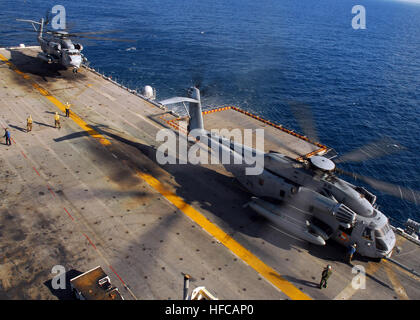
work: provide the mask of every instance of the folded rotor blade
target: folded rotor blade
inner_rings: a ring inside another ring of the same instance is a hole
[[[191,98],[183,97],[174,97],[172,98],[167,99],[159,102],[162,104],[165,105],[180,103],[183,102],[188,102],[199,103],[199,101]]]
[[[105,30],[101,31],[85,32],[75,32],[69,33],[70,36],[74,36],[75,37],[87,35],[102,34],[117,33],[122,31],[120,30]]]
[[[76,36],[79,38],[91,39],[96,40],[117,41],[118,42],[135,42],[135,40],[126,39],[110,38],[99,37],[83,36]]]

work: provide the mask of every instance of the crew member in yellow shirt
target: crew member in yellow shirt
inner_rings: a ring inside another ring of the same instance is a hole
[[[70,117],[70,109],[71,103],[70,105],[68,101],[65,106],[66,116],[66,117]]]
[[[60,120],[60,115],[59,117],[58,112],[56,112],[54,117],[55,121],[55,128],[61,129]]]
[[[29,117],[27,119],[27,132],[33,131],[32,130],[32,123],[33,121],[31,115],[29,115]]]

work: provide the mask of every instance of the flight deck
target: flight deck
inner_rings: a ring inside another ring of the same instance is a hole
[[[358,288],[353,285],[352,267],[344,261],[346,249],[333,242],[321,247],[293,238],[271,226],[251,209],[243,207],[251,197],[221,165],[161,164],[156,163],[156,151],[161,142],[156,141],[156,134],[162,129],[184,130],[181,119],[177,115],[89,68],[81,68],[77,74],[37,60],[38,47],[0,49],[0,125],[11,130],[12,146],[0,145],[0,299],[64,299],[62,292],[51,287],[52,267],[59,265],[64,267],[70,278],[100,265],[125,299],[182,299],[183,273],[191,275],[191,288],[203,286],[219,299],[420,299],[420,273],[419,245],[397,234],[398,251],[391,256],[399,265],[386,260],[372,261],[356,255],[353,263],[366,269],[366,288]],[[275,150],[294,158],[325,153],[328,147],[238,108],[229,106],[203,112],[206,129],[264,129],[265,151]],[[322,270],[328,264],[332,265],[333,273],[328,282],[328,288],[320,290],[318,286]],[[26,119],[30,114],[33,119],[33,130],[26,133]],[[54,112],[60,113],[61,129],[54,128]],[[64,106],[67,101],[71,104],[71,118],[64,117]]]

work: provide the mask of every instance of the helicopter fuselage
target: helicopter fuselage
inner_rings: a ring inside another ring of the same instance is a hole
[[[331,239],[347,247],[355,243],[357,244],[357,252],[362,255],[373,258],[382,258],[390,255],[395,244],[395,235],[389,225],[387,217],[377,209],[375,196],[363,188],[355,186],[346,181],[339,178],[332,172],[327,172],[314,167],[308,162],[302,163],[278,153],[265,153],[251,148],[254,153],[261,153],[264,158],[262,173],[257,175],[247,175],[245,170],[251,162],[244,160],[246,152],[237,152],[243,148],[250,148],[239,145],[225,138],[204,131],[199,134],[201,142],[214,150],[219,149],[217,153],[229,152],[231,158],[229,164],[224,164],[225,168],[232,173],[242,186],[255,196],[248,205],[269,220],[276,226],[293,235],[317,245],[325,245],[327,239]],[[241,165],[234,159],[242,159]]]
[[[396,241],[395,235],[389,224],[388,219],[376,206],[376,196],[365,189],[354,185],[335,176],[335,164],[330,159],[320,156],[313,156],[302,162],[274,152],[265,153],[204,129],[199,88],[193,87],[188,92],[188,98],[179,97],[168,99],[166,103],[189,102],[189,122],[187,128],[188,136],[208,147],[212,155],[217,157],[219,161],[253,196],[247,205],[266,218],[275,226],[292,235],[317,245],[325,245],[329,238],[347,247],[357,243],[357,253],[372,258],[390,257]]]
[[[278,153],[267,153],[264,158],[264,170],[261,175],[245,175],[244,169],[235,168],[232,172],[240,183],[250,192],[261,199],[257,201],[253,200],[251,207],[274,222],[278,222],[281,216],[284,220],[293,219],[296,225],[300,225],[302,232],[295,231],[294,234],[304,238],[311,234],[314,240],[304,239],[316,244],[324,244],[320,237],[324,240],[332,239],[345,246],[349,246],[356,242],[358,253],[364,256],[375,258],[389,256],[395,244],[395,235],[388,223],[388,219],[375,205],[376,197],[363,188],[355,186],[329,172],[325,172],[316,168],[312,168],[309,163],[303,164]],[[271,207],[269,211],[276,216],[271,219],[264,211]],[[274,210],[270,204],[275,204]],[[262,201],[266,201],[265,205]]]
[[[81,52],[83,48],[81,44],[73,43],[70,39],[57,37],[58,38],[46,39],[39,36],[38,41],[43,52],[39,56],[39,58],[49,63],[57,63],[61,65],[66,68],[73,68],[73,71],[78,71],[76,70],[80,68],[84,58]]]

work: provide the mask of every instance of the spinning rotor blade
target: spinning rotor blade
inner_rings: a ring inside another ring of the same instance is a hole
[[[316,128],[312,111],[311,107],[302,103],[292,101],[288,103],[292,112],[299,125],[305,136],[307,136],[311,140],[315,142],[319,141]]]
[[[110,41],[125,42],[135,42],[135,40],[124,39],[110,38],[97,37],[85,36],[72,36],[75,37],[88,39],[99,40],[106,40]]]
[[[385,193],[402,199],[413,203],[417,205],[420,200],[420,192],[406,188],[396,185],[381,181],[368,177],[357,174],[352,172],[348,172],[341,169],[336,168],[337,172],[351,177],[357,180],[361,180],[368,184],[373,188],[377,190]]]
[[[359,148],[341,156],[334,160],[335,163],[358,162],[362,162],[367,160],[374,159],[387,155],[400,152],[406,148],[400,145],[389,137],[383,137],[383,138],[365,145]]]
[[[105,31],[101,31],[85,32],[81,32],[69,33],[68,36],[75,37],[77,37],[87,35],[100,34],[117,33],[122,31],[120,30],[103,30]]]

